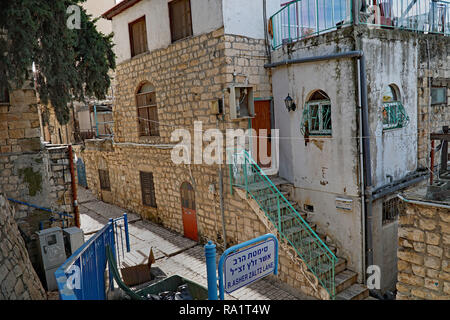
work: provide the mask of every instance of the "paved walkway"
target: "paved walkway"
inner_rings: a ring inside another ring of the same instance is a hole
[[[146,263],[152,247],[156,261],[152,266],[160,269],[168,276],[176,274],[201,284],[207,287],[206,268],[203,246],[174,232],[168,230],[149,221],[140,219],[138,215],[128,213],[129,221],[129,231],[131,250],[120,262],[121,266],[131,266]],[[125,210],[98,200],[89,191],[79,187],[79,198],[81,226],[85,233],[86,240],[105,225],[109,219],[122,216]],[[270,276],[236,291],[230,295],[226,295],[226,299],[253,300],[280,300],[313,299],[299,294],[294,294],[286,289],[286,285]]]

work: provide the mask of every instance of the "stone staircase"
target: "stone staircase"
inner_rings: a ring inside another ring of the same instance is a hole
[[[357,273],[348,269],[345,258],[337,256],[338,249],[332,241],[330,236],[318,233],[316,224],[309,222],[308,216],[292,198],[294,188],[292,184],[277,176],[268,177],[272,182],[295,209],[328,247],[338,258],[338,260],[335,265],[335,280],[336,300],[372,300],[373,298],[369,297],[369,289],[363,285],[357,283]],[[306,238],[301,234],[302,228],[294,223],[296,219],[285,214],[280,222],[283,224],[283,233],[290,239],[292,243],[303,245],[309,239],[312,244],[313,239]],[[268,187],[260,183],[253,183],[247,187],[261,202],[266,201],[270,201],[271,198],[277,196],[269,192],[264,196],[264,189]],[[254,208],[259,205],[251,197],[246,200],[254,203],[250,204],[261,220],[271,232],[276,234],[276,229],[270,221],[262,214],[260,208]],[[280,241],[280,248],[287,250],[288,254],[291,258],[299,267],[306,266],[297,255],[293,249],[291,244],[286,241]],[[276,222],[278,206],[276,204],[272,206],[267,206],[269,214]],[[331,267],[326,264],[321,264],[320,269],[322,273],[330,272]],[[318,249],[318,254],[311,259],[319,259],[323,252]],[[280,209],[290,205],[286,203],[280,203]],[[241,189],[240,195],[245,198],[245,190]],[[291,217],[293,222],[289,225]]]

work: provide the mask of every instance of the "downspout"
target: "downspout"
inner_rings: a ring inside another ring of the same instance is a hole
[[[372,175],[370,147],[370,136],[368,108],[367,82],[366,78],[365,59],[363,51],[359,50],[351,51],[319,56],[314,56],[302,58],[285,60],[273,63],[269,63],[264,65],[265,68],[270,68],[289,65],[322,61],[345,58],[358,58],[359,87],[361,104],[361,113],[362,131],[360,135],[362,134],[363,168],[363,172],[364,190],[363,194],[365,199],[364,223],[366,236],[365,237],[366,266],[373,265],[373,247],[372,224]],[[363,274],[365,275],[365,270],[363,270]]]

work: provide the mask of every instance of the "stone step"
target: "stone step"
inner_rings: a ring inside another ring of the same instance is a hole
[[[334,274],[340,273],[346,269],[346,260],[341,258],[338,258],[338,260],[335,264],[335,269]],[[324,263],[319,266],[319,272],[318,277],[326,276],[327,274],[327,272],[331,271],[331,264]]]
[[[357,279],[357,273],[347,269],[335,275],[335,280],[336,294],[340,293],[351,286],[356,283]]]
[[[250,189],[248,190],[255,191],[262,190],[270,187],[269,183],[265,181],[264,182],[260,182],[249,184],[248,188]],[[287,181],[279,177],[272,179],[271,182],[276,186],[278,186],[286,182]]]
[[[277,212],[278,210],[278,208],[283,209],[293,207],[295,204],[295,202],[290,202],[282,201],[278,206],[278,204],[270,206],[267,208],[268,212]]]
[[[262,201],[266,201],[274,199],[275,199],[280,196],[279,195],[278,193],[270,192],[269,194],[262,196],[257,196],[258,200],[262,202]],[[286,197],[288,193],[280,191],[281,194],[285,197]]]
[[[369,296],[364,299],[362,300],[374,300],[378,301],[379,299],[376,298],[371,296]]]
[[[336,300],[364,300],[369,297],[369,291],[367,287],[363,285],[359,284],[353,284],[336,295]]]

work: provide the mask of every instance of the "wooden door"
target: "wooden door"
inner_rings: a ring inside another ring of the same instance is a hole
[[[198,241],[198,235],[196,214],[195,201],[195,195],[194,190],[189,182],[184,182],[181,187],[181,199],[182,215],[184,231],[184,236],[195,241]]]
[[[270,159],[271,155],[271,111],[270,113],[271,102],[269,99],[264,101],[255,101],[254,105],[255,107],[255,118],[252,119],[252,128],[256,131],[258,138],[252,142],[257,144],[257,155],[253,155],[256,157],[258,165],[264,168],[271,167],[271,160],[261,159],[260,145],[266,144],[266,151],[262,151],[263,158],[266,154]],[[259,132],[263,129],[267,130],[265,134]]]

